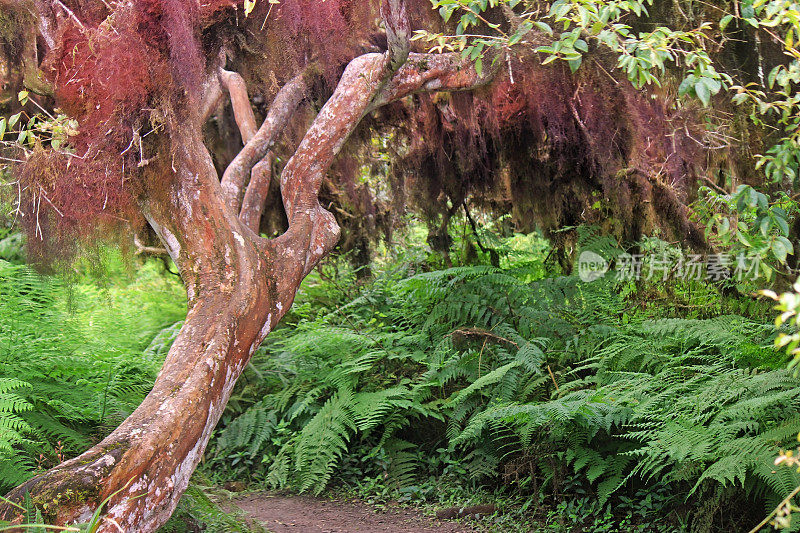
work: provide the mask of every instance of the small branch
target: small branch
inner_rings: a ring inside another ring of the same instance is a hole
[[[557,392],[559,391],[559,387],[557,383],[551,368],[549,364],[548,363],[547,368],[548,372],[555,387]]]
[[[82,22],[78,18],[61,0],[54,0],[54,4],[62,8],[68,15],[80,28],[85,33],[86,29]]]
[[[479,337],[487,339],[512,345],[515,347],[519,347],[518,343],[504,337],[492,333],[488,331],[476,328],[469,328],[465,329],[456,329],[447,336],[460,335],[467,337]]]
[[[483,245],[480,239],[478,232],[477,225],[471,214],[469,210],[465,199],[462,203],[463,208],[467,219],[470,225],[472,230],[475,237],[476,243],[482,252],[488,253],[488,249]]]
[[[306,88],[305,73],[294,78],[283,86],[276,96],[262,125],[252,138],[246,143],[243,149],[233,160],[225,171],[221,181],[224,199],[226,203],[235,213],[239,213],[244,186],[247,177],[254,165],[267,154],[280,136],[289,120],[305,96]]]
[[[236,122],[239,128],[243,143],[245,145],[255,136],[257,129],[255,116],[251,106],[247,90],[246,84],[242,76],[235,72],[225,70],[221,67],[218,72],[218,75],[221,86],[229,93]]]
[[[136,248],[136,255],[146,254],[153,255],[168,255],[166,248],[158,247],[153,247],[144,245],[141,241],[138,235],[134,235],[133,241]]]
[[[712,180],[705,176],[701,177],[705,183],[712,188],[718,192],[724,195],[729,195],[730,193],[712,181]]]
[[[203,98],[201,102],[200,109],[201,122],[205,123],[215,112],[218,108],[223,99],[224,93],[218,76],[210,76],[207,80]]]
[[[270,151],[266,157],[254,166],[251,175],[251,179],[244,196],[242,207],[239,217],[243,224],[249,228],[255,233],[258,234],[264,207],[268,194],[272,172],[272,166],[274,159],[274,154]]]
[[[41,186],[40,189],[40,196],[44,198],[59,215],[63,218],[64,216],[62,212],[57,208],[47,196]]]
[[[756,533],[761,530],[761,528],[767,525],[772,518],[800,492],[800,486],[798,486],[785,498],[780,503],[765,519],[752,529],[751,529],[749,533]]]

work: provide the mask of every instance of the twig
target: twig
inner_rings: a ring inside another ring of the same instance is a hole
[[[549,364],[547,366],[548,372],[553,382],[557,392],[559,391],[559,387],[557,383],[553,373]]]
[[[752,529],[748,533],[756,533],[770,521],[778,512],[782,508],[795,496],[800,492],[800,486],[798,486],[783,500],[780,503],[765,519]]]
[[[729,195],[730,193],[716,184],[706,176],[703,176],[703,181],[705,182],[714,189],[718,192],[725,195]]]
[[[504,342],[512,345],[518,348],[518,343],[504,337],[494,334],[489,331],[473,328],[469,328],[465,329],[456,329],[447,336],[458,334],[465,336],[476,336],[494,340],[498,342]]]
[[[40,196],[45,198],[45,199],[62,218],[64,217],[63,213],[53,204],[44,192],[44,191],[41,186],[40,189]]]
[[[164,255],[168,253],[165,248],[147,246],[141,243],[138,235],[134,235],[134,244],[137,248],[136,255],[144,254],[159,255]]]

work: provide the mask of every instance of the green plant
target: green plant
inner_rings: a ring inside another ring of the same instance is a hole
[[[271,486],[320,492],[333,480],[372,498],[420,502],[441,497],[436,487],[446,484],[469,487],[501,483],[501,472],[517,472],[508,489],[537,492],[548,505],[565,505],[559,494],[585,494],[597,503],[589,530],[650,530],[686,498],[699,496],[708,502],[670,520],[676,530],[708,531],[716,509],[735,497],[771,505],[797,480],[786,473],[772,474],[772,460],[779,446],[800,431],[800,383],[782,368],[782,359],[772,350],[773,328],[744,316],[718,315],[723,308],[755,309],[697,283],[677,281],[665,285],[615,281],[612,275],[588,285],[573,277],[541,278],[541,266],[520,261],[499,268],[484,266],[461,267],[406,276],[401,268],[365,287],[361,294],[325,315],[299,321],[295,328],[278,329],[256,356],[253,368],[211,444],[208,468]],[[616,244],[581,229],[584,245],[619,254]],[[683,313],[673,303],[686,298]],[[656,488],[665,496],[652,504]],[[655,297],[652,291],[665,291],[666,298]]]
[[[145,350],[158,331],[181,318],[184,312],[179,286],[160,277],[152,264],[140,270],[134,282],[112,282],[111,287],[99,288],[86,277],[68,286],[58,279],[39,275],[28,267],[0,261],[0,429],[0,493],[29,478],[38,470],[59,462],[83,449],[110,430],[136,407],[149,389],[164,353],[155,354]]]

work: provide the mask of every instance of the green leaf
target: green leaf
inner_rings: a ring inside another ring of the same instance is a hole
[[[712,95],[718,94],[722,86],[720,81],[716,79],[708,77],[703,77],[700,81],[708,88]]]
[[[772,242],[771,249],[773,255],[780,263],[784,263],[786,261],[788,250],[784,243],[776,239],[776,240]]]
[[[718,228],[721,235],[725,235],[729,233],[730,229],[730,221],[727,217],[723,217]]]
[[[536,27],[545,33],[549,35],[553,35],[553,31],[551,27],[546,23],[541,21],[537,21],[534,23]]]
[[[771,227],[770,220],[768,217],[763,217],[760,222],[759,227],[760,231],[764,237],[767,237],[769,233],[770,225]]]
[[[703,104],[704,106],[708,106],[710,103],[711,93],[709,89],[705,83],[701,80],[694,84],[694,88],[697,96]]]
[[[769,74],[767,79],[768,85],[768,86],[771,90],[774,86],[775,80],[777,75],[780,71],[781,69],[781,65],[779,65],[772,69]]]
[[[476,72],[479,77],[482,76],[483,67],[483,63],[482,58],[478,58],[475,63],[475,66]]]
[[[789,227],[788,223],[785,218],[778,216],[774,216],[774,220],[783,235],[788,236],[789,234]]]
[[[794,255],[794,249],[793,245],[790,240],[785,237],[781,236],[779,236],[776,240],[777,242],[781,242],[781,243],[787,250],[789,255]]]
[[[474,46],[470,55],[470,59],[472,60],[476,60],[477,58],[482,56],[482,50],[483,46],[481,45],[477,45],[479,46]]]
[[[444,22],[448,22],[452,15],[454,11],[454,10],[445,6],[442,6],[439,10],[440,15],[444,21]]]
[[[579,58],[573,59],[568,61],[568,64],[572,73],[575,73],[580,67],[582,63],[582,57],[577,57]]]
[[[16,114],[9,117],[8,122],[8,128],[12,128],[16,125],[19,120],[21,116],[21,112]]]
[[[696,79],[694,75],[689,75],[683,80],[679,86],[678,91],[678,95],[683,96],[687,94],[694,86]]]
[[[721,19],[719,24],[720,30],[725,31],[725,30],[730,23],[734,18],[734,16],[729,14],[725,16]]]
[[[748,247],[753,247],[752,243],[749,238],[745,233],[741,231],[737,231],[737,237],[740,242],[744,245]]]

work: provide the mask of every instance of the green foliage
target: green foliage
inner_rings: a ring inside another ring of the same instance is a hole
[[[41,276],[25,266],[0,261],[0,494],[26,480],[36,473],[84,450],[111,430],[136,407],[149,390],[157,372],[185,317],[185,298],[182,287],[174,278],[166,277],[155,264],[147,263],[132,272],[124,266],[119,255],[111,250],[98,263],[86,264],[69,286],[57,278]],[[223,510],[218,501],[207,494],[206,488],[193,481],[173,517],[163,530],[169,532],[212,531],[248,532],[261,530],[236,514]],[[29,531],[51,531],[43,522],[41,514],[30,505],[22,511]],[[104,272],[103,285],[87,271],[99,268]],[[94,531],[92,524],[77,525],[74,531]]]
[[[750,282],[760,278],[771,279],[775,272],[787,273],[787,256],[795,254],[794,246],[790,240],[790,221],[797,215],[798,207],[797,202],[784,193],[779,193],[774,201],[770,201],[769,196],[747,185],[740,185],[733,194],[723,194],[707,188],[701,188],[701,198],[693,204],[695,218],[706,227],[705,235],[707,240],[737,257],[737,261],[742,261]]]
[[[241,510],[236,511],[231,509],[231,505],[224,505],[225,497],[220,495],[211,495],[210,488],[193,482],[189,486],[173,515],[167,523],[159,529],[159,533],[190,533],[196,531],[205,531],[217,533],[263,533],[265,530],[247,518]]]
[[[141,269],[132,281],[125,276],[103,289],[86,280],[67,287],[60,280],[39,275],[26,266],[0,261],[0,492],[10,489],[36,472],[84,450],[112,429],[136,407],[149,390],[164,354],[147,356],[145,349],[158,331],[180,319],[185,311],[180,285],[164,279],[151,265]]]
[[[381,491],[379,485],[414,498],[436,498],[441,480],[474,485],[500,482],[500,472],[511,469],[536,482],[541,495],[564,493],[566,483],[597,500],[602,515],[639,491],[660,484],[682,498],[704,498],[717,504],[692,508],[694,528],[703,531],[718,505],[733,494],[764,507],[779,501],[798,479],[786,472],[774,474],[773,456],[800,431],[800,382],[786,372],[772,348],[773,327],[742,316],[715,314],[709,300],[718,299],[719,310],[740,307],[735,301],[701,290],[702,285],[661,287],[670,296],[659,306],[653,286],[603,279],[587,285],[574,277],[541,278],[540,264],[521,262],[502,267],[474,266],[407,275],[401,270],[379,278],[351,300],[323,315],[299,321],[296,327],[277,329],[258,353],[211,443],[206,471],[221,478],[244,478],[271,486],[320,492],[333,480]],[[584,245],[613,252],[614,244],[584,230]],[[687,310],[707,306],[707,317],[688,318],[672,304],[685,297]]]

